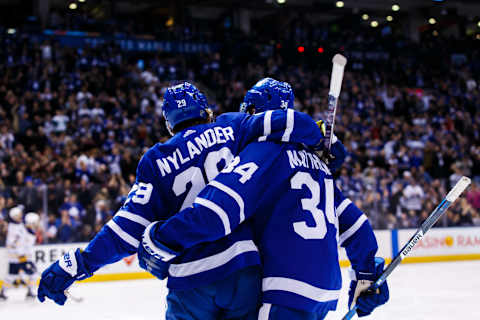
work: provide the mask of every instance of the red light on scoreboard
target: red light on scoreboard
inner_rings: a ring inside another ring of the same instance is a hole
[[[318,53],[324,53],[324,48],[323,47],[319,47],[317,50]]]
[[[299,46],[297,49],[297,50],[299,53],[303,53],[305,51],[305,47],[303,46]]]
[[[277,49],[281,49],[282,47],[283,46],[279,43],[277,43],[276,46]]]

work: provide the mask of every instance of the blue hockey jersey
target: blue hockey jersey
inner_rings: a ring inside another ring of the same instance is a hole
[[[147,151],[138,164],[136,182],[130,192],[124,205],[88,245],[83,254],[90,271],[94,271],[106,264],[115,262],[126,256],[136,253],[142,235],[145,229],[151,222],[165,220],[180,210],[191,206],[198,193],[252,140],[296,141],[311,145],[318,145],[323,137],[319,129],[309,116],[289,109],[266,112],[262,114],[252,116],[241,113],[230,113],[219,116],[215,123],[193,126],[178,133],[164,144],[157,144]],[[226,277],[232,272],[247,266],[260,264],[258,250],[253,242],[250,228],[242,227],[228,237],[214,244],[202,244],[174,260],[171,266],[168,284],[170,288],[184,289],[219,279],[219,274]]]
[[[341,288],[341,276],[338,258],[338,245],[344,246],[354,269],[360,272],[374,273],[374,257],[377,250],[377,243],[372,229],[365,215],[335,187],[332,176],[327,166],[313,153],[293,144],[280,144],[268,142],[256,142],[246,147],[195,199],[193,207],[185,209],[164,223],[154,235],[156,239],[179,253],[203,241],[214,241],[228,235],[244,221],[253,227],[254,239],[260,250],[263,266],[263,302],[301,309],[311,312],[321,312],[335,309]]]

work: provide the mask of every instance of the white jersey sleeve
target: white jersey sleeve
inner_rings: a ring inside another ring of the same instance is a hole
[[[24,225],[20,223],[9,223],[7,233],[6,245],[9,258],[9,262],[15,263],[19,262],[19,257],[24,256],[31,261],[33,257],[33,247],[36,241],[36,237],[33,233],[28,232]]]

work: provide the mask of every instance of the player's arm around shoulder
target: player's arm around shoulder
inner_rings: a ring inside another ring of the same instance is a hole
[[[255,213],[258,206],[267,195],[268,184],[265,177],[272,176],[276,155],[279,151],[279,146],[273,143],[253,143],[249,145],[213,180],[202,190],[196,198],[192,207],[184,209],[170,218],[163,224],[155,222],[145,230],[138,253],[141,267],[147,270],[162,280],[167,276],[170,261],[187,249],[197,244],[217,240],[229,234],[239,225]]]
[[[301,143],[314,148],[319,148],[324,137],[321,131],[315,122],[308,114],[290,109],[271,110],[253,115],[247,115],[241,119],[240,128],[241,132],[240,139],[242,149],[248,143],[254,141],[263,141],[286,142]]]
[[[136,182],[129,193],[123,206],[92,240],[84,251],[79,249],[69,251],[61,258],[45,270],[42,274],[38,291],[38,298],[42,302],[48,297],[60,305],[64,304],[67,298],[64,292],[76,281],[91,277],[95,271],[103,266],[117,261],[124,257],[136,253],[144,229],[153,221],[156,220],[154,215],[159,209],[159,202],[161,198],[158,194],[158,190],[154,187],[155,181],[152,177],[152,166],[150,157],[144,156],[138,165]]]

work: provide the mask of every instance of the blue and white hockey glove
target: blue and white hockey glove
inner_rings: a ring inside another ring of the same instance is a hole
[[[40,302],[44,302],[46,296],[60,305],[64,305],[67,298],[64,291],[69,288],[76,280],[82,280],[93,275],[88,271],[81,253],[80,248],[75,251],[71,250],[45,270],[42,274],[38,290],[38,298]]]
[[[161,280],[165,279],[168,275],[168,269],[170,265],[170,261],[177,256],[177,252],[172,250],[163,244],[154,237],[157,228],[161,226],[161,223],[157,221],[151,224],[146,228],[142,237],[142,241],[138,249],[138,258],[140,267],[146,270],[156,277]]]
[[[358,306],[357,313],[360,318],[368,315],[377,307],[386,303],[389,298],[389,289],[386,281],[378,288],[376,292],[367,292],[367,290],[371,285],[383,272],[385,262],[383,258],[375,257],[375,274],[369,273],[358,272],[351,270],[352,281],[350,285],[348,306],[350,310],[356,305]]]

